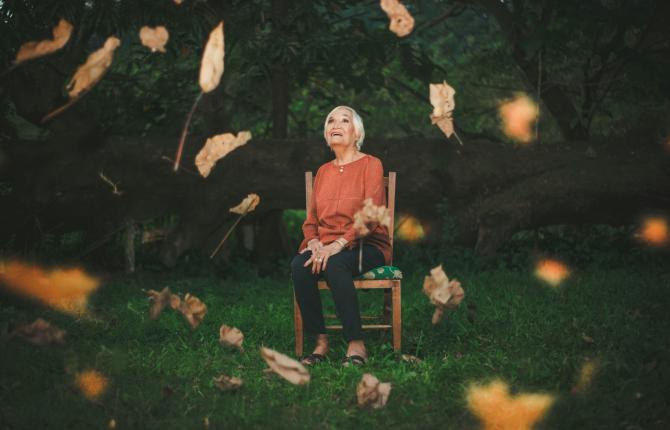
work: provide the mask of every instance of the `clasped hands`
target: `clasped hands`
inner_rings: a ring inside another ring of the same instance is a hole
[[[312,265],[312,273],[317,274],[326,269],[329,258],[334,255],[342,251],[346,245],[347,241],[343,238],[338,239],[325,246],[319,239],[313,239],[308,242],[307,247],[300,252],[301,254],[311,250],[311,257],[305,262],[304,267]]]

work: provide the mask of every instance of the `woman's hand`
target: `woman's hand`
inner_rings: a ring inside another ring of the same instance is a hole
[[[347,243],[345,239],[341,238],[325,246],[323,246],[315,253],[313,253],[309,260],[305,264],[307,267],[311,262],[312,266],[312,273],[317,274],[326,269],[329,258],[334,255],[342,251]]]
[[[308,251],[311,251],[313,257],[324,245],[319,239],[316,239],[316,238],[311,240],[307,243],[307,247],[300,251],[300,255]],[[307,266],[307,264],[304,265]]]

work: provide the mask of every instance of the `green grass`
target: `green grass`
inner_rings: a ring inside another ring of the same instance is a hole
[[[666,270],[637,266],[608,270],[594,268],[577,271],[559,290],[546,287],[527,272],[502,269],[447,273],[462,280],[467,299],[438,326],[430,325],[432,308],[421,291],[423,273],[408,273],[403,283],[403,352],[423,358],[419,365],[400,361],[386,340],[371,332],[367,340],[371,359],[367,368],[343,368],[338,364],[345,346],[339,335],[334,335],[330,362],[312,369],[309,386],[294,386],[276,376],[266,375],[258,350],[261,344],[291,355],[294,347],[290,279],[284,274],[271,278],[228,276],[142,273],[127,279],[106,281],[91,303],[95,319],[79,320],[22,304],[6,296],[0,297],[0,328],[5,333],[12,325],[42,316],[68,331],[64,347],[37,347],[15,339],[0,343],[0,427],[7,429],[65,428],[72,429],[105,428],[112,417],[120,429],[201,429],[206,416],[212,428],[478,428],[478,420],[468,412],[464,397],[469,384],[500,378],[509,383],[514,392],[548,392],[558,399],[539,428],[661,429],[670,427],[670,345],[670,275]],[[142,290],[168,286],[175,292],[196,294],[208,305],[209,312],[200,327],[191,332],[182,316],[167,310],[157,322],[148,319],[148,303]],[[362,410],[356,406],[355,389],[364,371],[394,384],[387,408],[378,411]],[[73,372],[94,367],[110,377],[111,387],[97,403],[84,399],[73,386]],[[239,328],[245,333],[245,352],[223,349],[218,343],[218,329],[222,322]],[[584,394],[570,394],[584,359],[597,359],[600,366],[590,388]],[[245,385],[237,392],[219,392],[211,378],[222,373],[242,377]],[[378,303],[379,296],[372,292],[359,294],[365,312]],[[593,337],[594,343],[585,342],[581,335]]]

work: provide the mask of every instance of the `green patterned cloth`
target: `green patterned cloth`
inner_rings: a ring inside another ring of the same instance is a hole
[[[355,278],[355,279],[360,280],[379,280],[398,279],[402,279],[402,272],[398,267],[394,266],[382,266],[373,269]]]

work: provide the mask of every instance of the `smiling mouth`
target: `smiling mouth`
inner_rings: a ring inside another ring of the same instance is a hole
[[[343,135],[343,133],[339,132],[331,132],[331,137],[333,137],[337,136],[342,137]]]

